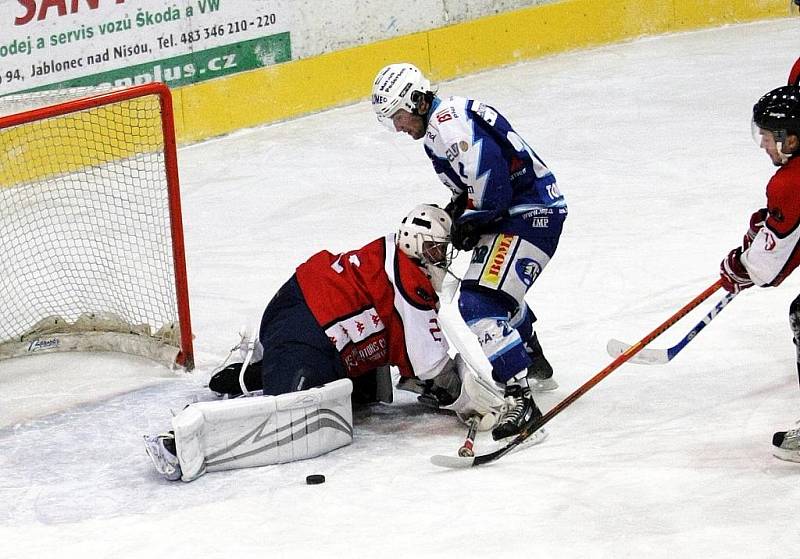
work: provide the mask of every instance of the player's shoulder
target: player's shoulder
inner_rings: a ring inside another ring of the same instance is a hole
[[[767,185],[767,203],[771,218],[775,221],[771,224],[779,229],[794,229],[800,219],[800,197],[798,193],[800,189],[800,159],[793,159],[777,170]]]
[[[795,156],[777,170],[769,182],[767,190],[768,195],[787,196],[797,197],[798,189],[800,189],[800,156]]]
[[[467,107],[470,100],[460,97],[452,96],[446,98],[438,99],[438,103],[432,107],[428,127],[427,141],[433,144],[448,145],[461,139],[471,137],[471,130],[470,117]]]
[[[372,240],[360,248],[355,251],[358,252],[371,253],[382,254],[386,254],[386,246],[387,242],[391,240],[391,236],[383,236]]]

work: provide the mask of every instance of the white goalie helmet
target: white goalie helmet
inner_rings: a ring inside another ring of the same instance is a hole
[[[421,95],[431,91],[431,86],[429,81],[416,66],[408,63],[398,63],[389,65],[380,70],[375,79],[372,90],[372,107],[378,118],[379,122],[388,126],[391,118],[398,110],[403,109],[409,112],[414,112]]]
[[[452,259],[453,251],[449,245],[450,237],[451,218],[444,210],[435,206],[422,204],[417,206],[403,219],[397,233],[396,241],[400,250],[410,257],[422,263],[426,269],[437,291],[441,286],[441,282]]]

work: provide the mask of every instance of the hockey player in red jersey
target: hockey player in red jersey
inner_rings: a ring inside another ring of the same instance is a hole
[[[354,400],[358,400],[360,383],[374,383],[376,369],[390,365],[396,366],[403,377],[430,381],[453,363],[448,356],[448,343],[440,331],[437,312],[439,304],[436,289],[441,285],[449,257],[448,252],[450,217],[436,206],[419,205],[402,221],[398,233],[379,238],[358,249],[336,255],[324,250],[310,257],[277,292],[264,311],[258,336],[264,354],[247,368],[244,379],[247,391],[262,390],[265,395],[277,395],[322,385],[340,378],[350,378],[355,384]],[[213,376],[209,386],[215,392],[232,395],[242,393],[239,381],[240,364],[235,364]],[[460,394],[455,388],[452,399]]]
[[[392,393],[389,365],[398,367],[401,377],[397,387],[417,393],[420,403],[454,412],[464,420],[477,418],[485,430],[491,428],[505,405],[497,387],[484,380],[458,355],[452,360],[448,354],[448,344],[438,320],[438,294],[450,258],[449,239],[451,220],[447,212],[434,206],[419,205],[404,219],[396,233],[381,237],[356,250],[335,254],[322,250],[301,264],[268,304],[261,320],[258,343],[248,341],[243,363],[235,363],[216,373],[208,384],[211,391],[232,396],[261,391],[263,396],[191,403],[171,419],[172,429],[164,434],[144,436],[145,448],[158,472],[169,480],[191,481],[208,472],[274,464],[315,457],[352,443],[352,405],[377,401],[377,374],[389,381],[387,394]]]
[[[776,89],[764,95],[753,108],[753,135],[778,169],[766,186],[766,206],[753,213],[741,247],[734,248],[720,264],[723,287],[734,294],[755,284],[761,287],[778,286],[800,263],[800,159],[800,149],[800,86],[788,85]],[[775,433],[773,440],[775,457],[800,463],[800,429]],[[792,303],[790,310],[796,345],[800,348],[800,323],[796,318],[799,313],[800,297]],[[800,354],[798,354],[798,370],[800,373]]]

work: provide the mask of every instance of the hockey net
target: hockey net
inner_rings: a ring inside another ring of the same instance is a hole
[[[149,84],[121,90],[107,91],[69,90],[0,98],[0,359],[49,351],[121,351],[192,369],[193,359],[171,94],[164,84]]]

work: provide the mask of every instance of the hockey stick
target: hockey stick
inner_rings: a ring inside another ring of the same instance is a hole
[[[655,348],[645,348],[629,360],[632,363],[652,365],[657,364],[665,364],[672,360],[690,341],[696,337],[698,333],[718,315],[721,311],[736,295],[732,293],[727,293],[702,320],[698,323],[676,344],[671,347],[665,349]],[[631,345],[616,339],[610,339],[607,345],[607,351],[611,357],[615,357],[625,352]]]
[[[489,453],[470,457],[451,456],[439,455],[431,457],[431,462],[438,466],[452,468],[467,468],[490,463],[509,453],[534,434],[551,420],[634,355],[713,294],[721,285],[721,280],[716,281],[650,333],[620,355],[588,381],[582,385],[566,398],[542,416],[526,425],[517,436],[501,448]]]

